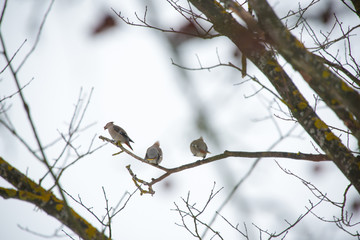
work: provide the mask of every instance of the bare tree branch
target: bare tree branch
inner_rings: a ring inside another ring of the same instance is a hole
[[[17,74],[23,66],[27,60],[32,54],[35,50],[40,40],[40,37],[43,30],[43,28],[46,22],[48,16],[50,12],[55,1],[56,0],[51,0],[51,1],[48,8],[45,13],[37,33],[35,41],[32,47],[28,53],[26,55],[18,67],[15,71],[14,73]]]
[[[158,177],[153,179],[149,182],[141,179],[137,177],[131,169],[130,165],[126,166],[135,184],[140,190],[141,194],[147,193],[154,194],[155,192],[152,187],[155,184],[161,181],[171,175],[175,173],[179,172],[206,164],[216,161],[231,157],[252,158],[288,158],[294,160],[305,160],[318,162],[325,161],[329,161],[329,159],[326,155],[322,154],[308,154],[297,152],[299,153],[281,152],[251,152],[229,151],[227,150],[220,154],[210,157],[177,167],[173,168],[166,168],[159,165],[153,164],[148,162],[144,159],[136,155],[125,148],[120,144],[116,143],[112,140],[102,136],[98,136],[101,140],[109,142],[121,149],[121,152],[113,154],[114,155],[124,152],[136,159],[142,162],[162,170],[166,172]],[[144,185],[148,187],[148,190],[143,189],[141,185]]]
[[[360,192],[360,170],[358,166],[360,159],[357,159],[347,147],[343,145],[340,139],[333,134],[327,125],[314,111],[309,105],[305,98],[279,63],[275,57],[273,51],[268,51],[264,45],[255,38],[254,34],[237,22],[221,5],[216,2],[208,0],[203,1],[195,0],[189,0],[197,9],[205,14],[214,25],[215,30],[227,37],[265,74],[282,98],[283,103],[288,107],[292,114],[315,141],[344,174],[354,185],[356,189]],[[281,39],[273,32],[274,42],[281,41],[281,46],[287,44],[284,48],[282,54],[288,54],[289,61],[295,61],[297,58],[292,51],[298,50],[302,53],[307,52],[302,44],[294,37],[289,32],[282,24],[273,12],[271,8],[262,0],[251,0],[250,2],[255,11],[263,17],[267,16],[276,18],[276,26],[271,25],[271,22],[267,28],[269,31],[274,27],[278,27],[282,30],[277,29],[277,34],[281,34]],[[340,93],[335,90],[327,91],[327,93],[336,94],[336,98],[340,101],[344,100],[345,105],[350,104],[349,108],[353,112],[346,119],[354,123],[358,122],[353,116],[357,117],[360,112],[355,103],[360,102],[360,96],[351,89],[341,80],[339,81],[346,85],[338,85],[339,79],[327,70],[322,71],[325,75],[319,75],[319,68],[314,76],[325,77],[327,81],[331,81],[327,78],[333,79],[336,83],[337,88]],[[342,113],[344,118],[348,110],[341,107],[337,112],[344,110]],[[289,35],[292,41],[291,46],[285,40]],[[303,76],[306,81],[311,80],[310,76]],[[350,95],[344,94],[345,90],[349,91]],[[313,62],[311,67],[318,66]],[[263,21],[270,21],[266,17]],[[346,86],[340,91],[341,86]],[[306,73],[310,70],[308,70],[300,73]],[[324,69],[323,65],[318,67]],[[358,136],[356,131],[354,136]],[[292,64],[300,64],[296,62]],[[307,67],[309,63],[305,63]],[[359,101],[355,100],[359,97]]]
[[[220,213],[233,197],[242,184],[249,178],[262,158],[257,158],[247,171],[233,187],[229,194],[228,195],[217,210],[216,211],[216,212],[211,219],[208,224],[210,227],[213,224]],[[281,133],[279,139],[272,144],[268,149],[269,151],[274,148],[281,142],[288,137],[289,137],[292,132],[296,129],[296,126],[293,126],[286,134],[282,135]],[[202,235],[203,239],[205,237],[208,231],[206,228]]]
[[[213,233],[213,237],[212,238],[216,236],[221,239],[225,239],[220,235],[220,233],[208,225],[203,221],[199,218],[205,211],[212,200],[222,189],[223,188],[221,188],[215,192],[214,191],[216,184],[214,181],[213,187],[206,202],[202,208],[199,208],[195,207],[195,203],[190,203],[190,192],[188,192],[187,197],[186,199],[182,198],[182,202],[185,204],[186,210],[182,210],[175,202],[174,204],[176,208],[172,210],[178,212],[181,218],[182,224],[176,224],[179,226],[183,227],[193,236],[201,240],[203,238],[200,236],[199,229],[200,227],[204,227],[208,229]],[[188,223],[186,222],[189,217],[192,223],[193,227],[190,227]]]
[[[65,202],[66,203],[66,200],[61,190],[62,189],[59,182],[56,181],[56,177],[52,170],[52,169],[49,163],[41,142],[40,137],[36,128],[36,126],[30,112],[30,108],[26,100],[25,99],[23,92],[21,91],[22,87],[21,88],[20,82],[18,78],[18,70],[15,70],[10,61],[9,55],[8,55],[6,46],[2,31],[0,31],[0,44],[3,49],[2,53],[7,63],[14,81],[17,87],[19,94],[18,94],[20,98],[29,124],[38,147],[40,151],[41,157],[41,162],[46,166],[55,182],[56,186],[57,186],[62,198]],[[28,56],[34,51],[36,47],[35,43],[33,50],[31,50]],[[44,17],[43,24],[45,21],[48,13],[46,13]],[[67,205],[65,204],[65,209],[67,209]],[[40,29],[39,34],[40,36],[41,30],[41,29]],[[69,212],[69,216],[73,216],[70,214]],[[50,7],[48,11],[50,11]],[[70,211],[69,208],[68,211]]]
[[[44,188],[37,184],[12,166],[2,158],[0,156],[0,176],[14,186],[17,189],[11,189],[0,187],[0,196],[6,199],[17,199],[31,203],[35,205],[47,213],[55,218],[68,227],[82,238],[85,239],[109,239],[105,235],[101,233],[88,222],[84,219],[70,207],[65,208],[66,202],[58,198],[50,191],[45,190]]]
[[[0,104],[3,100],[4,101],[11,98],[17,94],[30,84],[33,80],[33,77],[30,81],[23,86],[22,87],[20,90],[18,90],[15,92],[7,96],[2,98],[1,100],[0,98]]]
[[[284,168],[277,162],[276,162],[280,169],[285,173],[300,180],[310,191],[316,198],[322,202],[328,203],[338,209],[340,209],[340,216],[333,216],[333,218],[329,219],[322,217],[315,213],[312,208],[307,208],[310,213],[321,221],[329,223],[334,223],[337,227],[345,232],[351,236],[357,237],[359,240],[360,236],[360,232],[356,228],[356,226],[360,225],[360,222],[354,222],[352,219],[353,214],[351,214],[347,211],[345,209],[347,194],[352,184],[348,185],[344,192],[343,197],[343,202],[336,202],[332,200],[328,197],[326,193],[324,193],[313,184],[290,171],[290,170]],[[351,231],[353,227],[353,231]]]
[[[285,220],[288,224],[289,226],[277,233],[276,232],[272,232],[272,233],[267,230],[264,230],[260,227],[253,223],[253,225],[261,232],[259,233],[264,233],[269,236],[268,240],[269,239],[281,237],[283,239],[285,238],[288,233],[290,229],[294,228],[302,219],[310,213],[312,212],[312,210],[319,206],[322,201],[323,200],[320,200],[316,203],[315,204],[313,203],[309,200],[310,207],[306,207],[307,211],[303,214],[300,215],[296,220],[291,223],[286,220]]]
[[[171,28],[170,29],[166,29],[152,25],[147,22],[147,6],[145,9],[144,15],[141,19],[136,12],[135,14],[136,18],[140,23],[135,23],[133,22],[121,15],[121,12],[117,12],[112,8],[111,8],[114,13],[125,23],[132,26],[139,27],[144,27],[152,29],[166,33],[173,33],[186,35],[205,39],[209,39],[214,38],[220,36],[217,34],[210,34],[210,32],[212,28],[210,28],[207,30],[203,30],[202,26],[196,21],[196,18],[202,18],[199,16],[197,16],[193,18],[195,23],[199,26],[202,30],[200,33],[199,31],[195,34],[191,32],[187,32],[179,30],[175,30]],[[190,19],[186,18],[190,21],[192,20]]]

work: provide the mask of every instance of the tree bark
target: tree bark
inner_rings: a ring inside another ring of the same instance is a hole
[[[90,240],[95,240],[110,239],[100,232],[71,208],[69,206],[65,206],[64,201],[58,198],[50,191],[45,190],[44,188],[33,181],[12,166],[1,157],[0,158],[0,176],[13,185],[17,189],[6,188],[0,187],[0,195],[5,199],[17,199],[31,203],[35,205],[58,220],[83,239]]]
[[[215,30],[224,36],[228,37],[251,62],[258,67],[269,80],[276,89],[282,98],[283,103],[287,105],[293,116],[302,126],[327,155],[337,166],[360,193],[360,159],[355,157],[350,150],[343,145],[340,139],[333,134],[327,125],[314,111],[290,78],[277,61],[274,54],[269,50],[256,38],[256,34],[247,29],[241,25],[218,2],[210,0],[190,0],[190,2],[212,22]],[[298,49],[302,49],[302,54],[306,54],[303,58],[313,58],[312,54],[308,52],[300,42],[286,29],[285,33],[292,45],[299,46],[295,48],[283,47],[285,46],[273,44],[278,48],[284,48],[278,53],[286,55],[283,57],[288,60],[291,64],[295,64],[294,68],[299,70],[306,66],[313,69],[305,71],[312,74],[320,69],[324,69],[324,71],[316,75],[316,79],[317,84],[328,84],[329,78],[332,80],[336,79],[330,71],[321,63],[317,62],[313,67],[309,62],[298,63],[296,58]],[[354,107],[357,103],[348,99],[346,93],[342,94],[337,91],[329,92],[336,98],[346,102],[340,102],[339,104],[348,104],[351,111],[356,112],[359,108]],[[260,4],[268,4],[264,1],[260,0],[255,1],[250,1],[257,15],[261,13],[258,6]],[[358,94],[352,92],[351,99],[358,99]],[[283,36],[271,36],[270,40],[279,38]],[[264,14],[261,19],[267,20],[268,16]],[[278,30],[271,29],[279,34]],[[336,83],[340,85],[340,89],[342,83]],[[314,87],[311,83],[309,87]],[[346,105],[343,109],[347,109]]]

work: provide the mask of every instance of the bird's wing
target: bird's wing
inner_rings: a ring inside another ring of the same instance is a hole
[[[129,137],[126,132],[125,130],[120,127],[116,125],[114,125],[113,128],[115,131],[125,137],[128,141],[133,142]]]

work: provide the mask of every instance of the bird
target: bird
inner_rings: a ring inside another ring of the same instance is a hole
[[[203,160],[206,157],[207,153],[211,153],[208,150],[207,146],[202,137],[199,137],[201,138],[195,140],[191,142],[190,147],[190,149],[194,156],[199,157],[203,157]]]
[[[145,160],[151,163],[153,163],[157,165],[161,162],[163,157],[162,150],[161,150],[159,141],[156,141],[154,144],[147,149],[145,157]]]
[[[104,130],[108,129],[108,131],[112,138],[117,142],[124,143],[132,150],[133,150],[130,144],[130,142],[132,142],[134,143],[127,134],[125,130],[122,128],[114,124],[114,122],[109,122],[105,125]]]

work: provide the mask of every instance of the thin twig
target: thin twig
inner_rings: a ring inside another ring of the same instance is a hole
[[[51,0],[51,1],[47,10],[46,11],[41,23],[37,34],[36,37],[35,41],[31,49],[30,50],[26,55],[16,70],[15,69],[15,74],[17,74],[20,70],[27,60],[32,54],[36,48],[40,40],[41,32],[42,34],[43,28],[44,26],[48,16],[55,1],[56,0]]]

